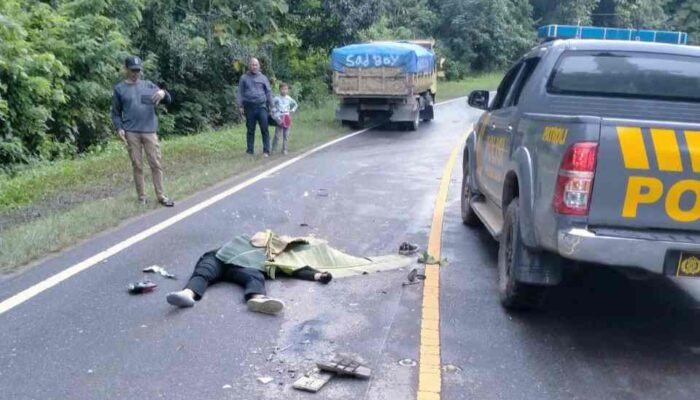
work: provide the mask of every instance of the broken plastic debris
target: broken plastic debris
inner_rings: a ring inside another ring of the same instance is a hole
[[[145,273],[156,273],[167,278],[172,279],[176,279],[176,276],[170,273],[163,268],[157,265],[154,265],[147,267],[142,270]]]
[[[273,381],[274,379],[274,378],[267,376],[265,377],[259,377],[257,378],[258,382],[262,383],[263,384],[267,384]]]
[[[131,294],[140,294],[152,292],[158,285],[148,279],[133,283],[128,286],[128,292]]]
[[[326,189],[318,189],[317,192],[317,196],[320,197],[328,197],[328,190]]]
[[[371,369],[355,359],[348,356],[336,355],[329,361],[325,361],[317,362],[318,368],[325,371],[337,373],[339,375],[345,375],[367,380],[371,375]]]
[[[294,382],[293,387],[294,389],[307,391],[315,393],[317,392],[337,374],[334,373],[320,370],[319,368],[313,368],[305,373],[304,375]]]
[[[405,367],[414,367],[418,364],[417,363],[415,360],[408,358],[404,358],[406,359],[399,360],[398,364]]]
[[[231,389],[232,387],[231,385],[227,384],[225,385],[224,386],[223,384],[222,389]]]

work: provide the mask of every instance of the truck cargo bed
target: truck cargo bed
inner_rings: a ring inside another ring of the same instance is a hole
[[[406,73],[400,68],[377,67],[379,68],[347,68],[342,72],[335,71],[333,75],[333,86],[335,94],[341,96],[358,96],[367,97],[378,96],[385,97],[394,96],[398,97],[421,93],[429,90],[433,81],[433,74],[423,73]]]

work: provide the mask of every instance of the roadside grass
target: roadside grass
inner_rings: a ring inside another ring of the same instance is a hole
[[[115,225],[126,219],[152,210],[158,207],[155,203],[147,167],[145,169],[147,192],[151,197],[150,205],[140,206],[136,203],[130,164],[123,145],[115,139],[104,151],[77,159],[36,165],[19,172],[15,177],[0,176],[0,213],[16,212],[37,202],[50,203],[68,194],[79,197],[82,192],[88,199],[66,207],[59,207],[27,222],[11,225],[0,231],[0,274],[11,273],[30,261],[67,247]],[[177,200],[213,185],[231,176],[245,172],[262,165],[276,163],[286,158],[275,156],[268,159],[258,155],[251,157],[245,154],[245,126],[239,125],[230,128],[188,136],[165,139],[161,142],[167,194]],[[335,102],[330,100],[317,107],[301,107],[294,122],[289,143],[290,155],[348,132],[333,120]],[[260,133],[256,133],[256,152],[261,153]]]
[[[438,81],[437,102],[465,96],[468,96],[471,91],[480,89],[487,90],[496,90],[503,76],[503,72],[492,72],[468,77],[459,81]]]

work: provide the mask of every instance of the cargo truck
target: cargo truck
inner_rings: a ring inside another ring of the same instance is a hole
[[[333,93],[341,99],[336,112],[336,119],[344,123],[362,127],[370,121],[395,122],[410,130],[416,130],[421,121],[431,121],[434,117],[433,106],[436,94],[437,72],[431,41],[421,41],[416,43],[402,42],[377,42],[351,45],[334,49],[331,56],[333,75]]]

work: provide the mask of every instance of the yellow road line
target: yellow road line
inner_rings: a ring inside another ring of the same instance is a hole
[[[431,400],[440,399],[441,387],[441,372],[439,315],[440,311],[439,303],[440,275],[439,264],[426,265],[423,297],[420,342],[420,353],[417,400]],[[437,260],[441,260],[441,242],[444,211],[452,173],[460,151],[464,142],[464,137],[453,149],[442,176],[435,207],[428,244],[427,252]]]

